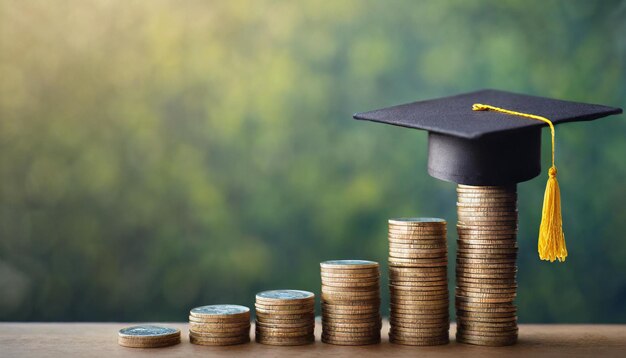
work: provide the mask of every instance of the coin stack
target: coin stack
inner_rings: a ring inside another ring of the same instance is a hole
[[[311,343],[315,340],[314,334],[315,322],[314,311],[315,301],[315,297],[313,293],[307,291],[293,290],[273,290],[271,291],[265,291],[257,294],[255,306],[256,312],[256,341],[263,344],[287,346],[300,345]]]
[[[198,307],[191,309],[189,317],[189,336],[190,342],[194,344],[219,346],[232,345],[246,343],[250,341],[250,311],[248,307],[236,305],[223,304]]]
[[[122,346],[134,348],[153,348],[170,346],[180,343],[180,330],[173,328],[150,325],[143,325],[141,326],[134,326],[121,329],[118,333],[118,343]]]
[[[458,246],[456,276],[457,280],[456,295],[457,341],[470,344],[494,346],[511,345],[517,341],[518,334],[516,308],[514,301],[516,295],[517,219],[517,201],[516,186],[479,186],[457,185],[458,201],[457,205],[458,215]]]
[[[446,221],[438,218],[399,218],[388,220],[390,300],[390,325],[389,338],[392,343],[423,346],[447,344],[449,340],[449,301],[447,275],[447,256]]]
[[[322,321],[323,332],[322,341],[329,344],[346,345],[362,345],[380,343],[381,320],[380,311],[380,287],[379,283],[380,277],[379,266],[377,262],[361,260],[334,260],[321,263]]]

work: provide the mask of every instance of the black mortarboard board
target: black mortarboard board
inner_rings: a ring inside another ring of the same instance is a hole
[[[444,98],[410,103],[362,113],[356,113],[353,118],[390,124],[405,127],[429,131],[429,147],[428,172],[433,177],[461,184],[474,185],[507,185],[529,180],[541,172],[540,160],[541,128],[547,125],[539,121],[491,111],[487,112],[478,112],[471,109],[474,103],[482,103],[515,111],[542,116],[549,119],[555,124],[578,121],[588,121],[615,114],[622,113],[621,109],[601,105],[580,103],[525,95],[496,90],[483,90]]]

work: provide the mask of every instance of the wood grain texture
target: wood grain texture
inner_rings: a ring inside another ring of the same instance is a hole
[[[283,356],[314,357],[345,357],[357,356],[361,358],[377,356],[420,357],[533,357],[626,357],[626,325],[520,325],[520,341],[515,346],[494,348],[457,344],[454,339],[455,326],[451,327],[451,343],[445,346],[425,347],[413,347],[390,344],[387,339],[388,325],[386,321],[383,328],[383,343],[375,345],[356,347],[333,346],[319,342],[321,327],[318,321],[316,328],[317,341],[313,344],[295,347],[284,347],[268,346],[255,343],[226,347],[211,347],[189,344],[187,323],[171,323],[166,325],[180,328],[182,333],[182,343],[172,347],[148,349],[125,348],[117,345],[117,330],[133,324],[119,323],[0,323],[0,357],[66,357],[71,356],[94,357],[140,357],[157,356],[180,357],[236,357],[243,356],[260,357]]]

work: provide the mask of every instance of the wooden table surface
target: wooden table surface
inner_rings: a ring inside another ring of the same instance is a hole
[[[270,346],[254,343],[236,346],[220,347],[201,346],[190,344],[187,335],[187,323],[165,323],[163,325],[181,328],[182,342],[178,345],[164,348],[142,349],[120,347],[117,343],[117,330],[133,324],[119,323],[0,323],[0,357],[65,357],[69,356],[92,357],[145,357],[154,355],[171,357],[248,356],[260,357],[281,356],[322,356],[326,357],[357,356],[361,358],[376,356],[444,357],[463,357],[474,356],[483,358],[492,356],[521,357],[537,357],[541,356],[558,357],[626,357],[626,325],[520,325],[519,344],[507,347],[481,347],[454,343],[455,326],[451,326],[451,343],[445,346],[423,347],[413,347],[390,344],[387,339],[388,324],[385,322],[383,329],[383,340],[381,344],[357,347],[337,346],[321,343],[319,339],[322,325],[316,324],[316,333],[317,341],[313,344],[294,347],[284,347]]]

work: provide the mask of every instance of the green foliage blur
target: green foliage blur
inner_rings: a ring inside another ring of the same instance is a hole
[[[215,303],[253,304],[255,292],[279,287],[319,291],[319,262],[327,259],[362,258],[380,261],[386,285],[386,218],[398,216],[442,216],[449,221],[450,258],[455,254],[455,184],[435,180],[426,174],[426,133],[351,119],[352,113],[417,100],[489,88],[623,107],[626,96],[626,1],[365,1],[361,0],[309,1],[0,1],[0,320],[60,321],[185,321],[190,307]],[[563,200],[564,225],[570,256],[564,264],[544,263],[537,258],[536,242],[548,162],[549,135],[544,135],[544,174],[519,186],[520,234],[518,313],[521,322],[626,322],[626,160],[626,124],[623,116],[557,127],[557,161]],[[450,260],[450,288],[454,287],[454,259]],[[383,289],[383,312],[387,314],[388,291]]]

